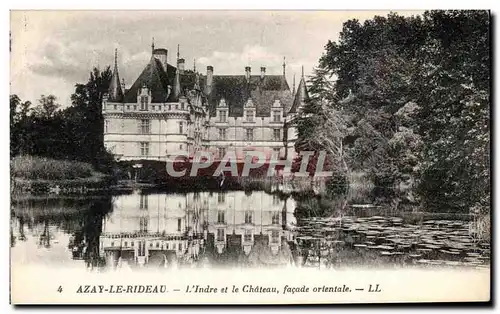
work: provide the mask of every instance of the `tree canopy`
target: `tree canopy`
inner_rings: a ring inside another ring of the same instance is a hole
[[[459,210],[489,207],[489,180],[490,32],[490,17],[488,11],[429,11],[421,16],[405,17],[392,13],[385,17],[377,16],[362,23],[354,19],[345,22],[339,40],[327,42],[318,68],[309,82],[310,87],[321,99],[313,99],[302,110],[310,115],[304,118],[299,129],[300,144],[317,141],[317,132],[326,133],[324,121],[318,118],[325,102],[338,110],[342,123],[337,124],[347,131],[342,138],[348,166],[351,170],[365,172],[377,186],[396,187],[403,183],[413,186],[429,209],[442,209]],[[322,83],[323,77],[334,77],[334,84],[327,86]]]

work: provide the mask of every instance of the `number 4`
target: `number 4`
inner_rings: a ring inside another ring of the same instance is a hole
[[[63,286],[59,286],[57,290],[60,294],[63,290],[62,287]]]

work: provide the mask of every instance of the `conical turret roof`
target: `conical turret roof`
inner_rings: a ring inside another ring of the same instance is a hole
[[[117,61],[117,49],[115,49],[115,59],[113,72],[108,92],[109,101],[116,102],[122,102],[123,100],[124,94],[122,90],[119,75]]]

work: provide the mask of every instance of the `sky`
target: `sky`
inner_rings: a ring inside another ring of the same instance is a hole
[[[311,74],[323,52],[328,40],[337,41],[343,22],[353,18],[363,21],[377,15],[387,15],[390,11],[11,11],[11,52],[10,93],[18,95],[23,101],[28,100],[35,104],[41,95],[55,95],[63,107],[71,104],[70,98],[76,83],[84,83],[88,80],[90,70],[95,66],[103,68],[114,63],[114,49],[118,48],[118,62],[120,77],[124,79],[127,88],[134,82],[151,57],[152,37],[156,48],[168,48],[168,62],[175,65],[177,45],[180,45],[180,56],[186,60],[186,69],[192,69],[195,58],[197,71],[205,74],[207,65],[214,66],[214,74],[244,74],[244,66],[251,66],[254,74],[260,73],[260,67],[265,65],[267,74],[282,74],[283,57],[286,57],[286,74],[290,87],[295,73],[297,85],[300,78],[302,65],[306,76]],[[419,11],[395,11],[402,15],[417,15]]]

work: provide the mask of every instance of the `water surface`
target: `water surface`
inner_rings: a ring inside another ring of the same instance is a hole
[[[51,199],[16,202],[12,207],[11,230],[11,257],[13,265],[24,264],[48,265],[54,267],[81,265],[97,271],[121,268],[164,268],[293,267],[344,268],[367,267],[489,267],[490,243],[478,239],[471,230],[472,218],[468,215],[395,211],[388,206],[360,207],[346,197],[332,201],[328,211],[312,210],[313,202],[261,191],[246,192],[242,191],[173,193],[138,191],[118,196],[75,199]]]

